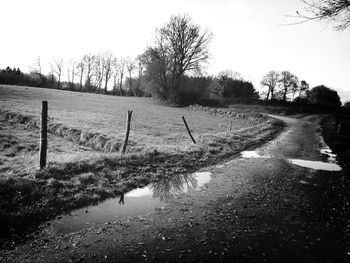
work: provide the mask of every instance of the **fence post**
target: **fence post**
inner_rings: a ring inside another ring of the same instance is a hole
[[[191,133],[186,121],[184,116],[182,116],[182,119],[188,132],[188,133],[194,144],[196,144],[196,142]]]
[[[48,102],[46,101],[42,101],[41,115],[41,119],[40,136],[40,169],[42,169],[46,166],[47,150],[47,126],[48,106]]]
[[[132,113],[132,110],[128,110],[127,115],[126,127],[126,131],[123,147],[121,153],[123,154],[125,153],[128,141],[130,129],[130,125]]]
[[[230,121],[229,128],[229,132],[233,131],[232,130],[232,121]]]

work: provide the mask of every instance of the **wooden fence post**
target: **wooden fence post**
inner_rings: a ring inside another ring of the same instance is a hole
[[[125,153],[128,141],[130,129],[131,115],[132,117],[132,110],[128,110],[127,116],[126,127],[126,131],[125,138],[123,146],[121,153],[123,154]]]
[[[48,106],[48,102],[46,101],[42,101],[41,115],[41,119],[40,136],[40,169],[42,169],[46,166],[47,150],[47,126]]]
[[[184,116],[182,116],[182,119],[188,132],[188,133],[194,144],[196,144],[196,142],[191,133],[186,121]]]

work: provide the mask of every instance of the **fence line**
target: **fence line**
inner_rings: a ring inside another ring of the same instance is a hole
[[[150,130],[160,130],[156,122],[147,122],[142,118],[134,114],[133,119],[126,127],[124,142],[124,145],[119,143],[123,141],[121,138],[113,136],[109,138],[102,134],[90,132],[87,136],[93,136],[94,140],[96,136],[96,144],[100,147],[95,149],[95,141],[89,140],[89,147],[98,151],[120,151],[125,153],[130,133],[132,127],[132,131],[136,131],[141,127]],[[42,101],[41,123],[40,126],[37,120],[35,127],[40,129],[40,157],[39,164],[41,170],[46,166],[47,150],[47,133],[50,123],[54,125],[54,118],[49,116],[47,110],[47,102]],[[170,125],[164,129],[164,133],[171,132],[176,128],[176,133],[181,132],[181,126],[180,116],[178,116],[179,123],[175,121],[174,116],[168,116],[165,118]],[[28,123],[32,119],[27,120],[25,115],[23,115],[7,112],[0,112],[2,116],[9,120],[14,120],[23,123]],[[217,122],[220,129],[216,128],[217,132],[232,132],[232,122],[230,119]],[[68,138],[68,140],[74,141],[80,143],[80,133],[83,135],[84,131],[68,128],[64,126],[64,130],[74,130],[74,132],[78,132],[78,135],[73,138]],[[182,116],[186,129],[193,143],[197,143],[195,139],[192,135],[189,126],[192,126],[191,123],[187,123],[185,117]],[[58,134],[54,132],[53,134],[66,138],[63,134]],[[194,125],[197,130],[200,129],[198,126]],[[46,113],[45,110],[45,106],[42,106],[46,103]],[[108,147],[104,147],[105,143]],[[32,118],[35,116],[29,116]],[[174,125],[174,128],[170,127]]]

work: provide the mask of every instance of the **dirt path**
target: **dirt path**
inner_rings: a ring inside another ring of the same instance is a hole
[[[209,167],[204,170],[212,172],[212,179],[202,190],[189,194],[183,194],[168,202],[166,206],[146,215],[116,221],[84,231],[60,237],[53,237],[43,233],[38,237],[10,251],[0,251],[0,262],[129,262],[142,261],[197,262],[218,261],[241,262],[296,262],[349,262],[349,250],[346,246],[342,220],[345,200],[332,204],[332,194],[340,194],[336,186],[344,172],[329,172],[313,170],[296,166],[288,162],[286,158],[296,158],[312,160],[320,160],[319,146],[320,142],[318,135],[320,118],[316,116],[307,116],[302,119],[282,118],[288,124],[285,131],[275,139],[257,150],[262,155],[271,158],[234,158],[225,164]]]

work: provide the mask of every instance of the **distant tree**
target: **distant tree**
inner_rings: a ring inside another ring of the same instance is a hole
[[[288,71],[282,71],[280,74],[279,82],[281,85],[281,90],[283,102],[287,100],[287,95],[291,93],[296,90],[296,88],[298,85],[298,78],[294,75],[292,74]]]
[[[76,68],[76,61],[71,59],[68,61],[67,68],[67,76],[68,82],[73,83],[74,83],[75,77],[77,75],[76,70],[77,66]]]
[[[18,67],[17,69],[15,68],[11,69],[10,67],[6,67],[6,69],[2,70],[1,71],[0,78],[0,82],[1,84],[18,85],[22,85],[21,82],[23,82],[24,77],[25,77],[23,73],[22,73]]]
[[[295,97],[296,94],[300,86],[300,82],[299,79],[296,83],[292,83],[294,84],[292,85],[290,93],[292,94],[292,101],[294,101]]]
[[[63,70],[63,59],[61,58],[59,59],[55,59],[52,65],[53,72],[57,75],[57,89],[60,89],[61,79],[62,74]]]
[[[337,108],[341,106],[341,102],[339,97],[336,91],[329,88],[323,85],[321,85],[315,87],[311,89],[307,96],[308,99],[311,103],[330,108]]]
[[[94,77],[94,83],[93,85],[97,87],[96,92],[98,92],[98,93],[102,91],[102,83],[104,74],[103,61],[103,56],[100,52],[100,54],[96,55],[93,64],[93,68],[92,73]]]
[[[125,58],[121,57],[122,58],[119,58],[116,65],[116,69],[118,73],[119,77],[119,91],[121,96],[123,96],[123,81],[127,62]]]
[[[50,62],[50,73],[48,74],[50,81],[50,88],[54,88],[54,85],[56,81],[57,83],[56,77],[55,79],[54,68],[53,66]]]
[[[279,72],[275,71],[269,71],[263,78],[261,82],[261,84],[263,87],[267,87],[268,89],[266,97],[266,100],[270,99],[268,98],[270,97],[272,101],[274,98],[274,94],[276,87],[277,84],[280,78],[280,76]]]
[[[338,30],[345,30],[350,24],[350,0],[308,0],[310,1],[303,0],[305,7],[306,15],[301,13],[302,12],[297,11],[298,16],[303,19],[302,22],[313,20],[325,21],[329,22],[334,23],[333,29]]]
[[[114,57],[112,53],[110,52],[104,52],[102,55],[102,64],[104,75],[104,80],[105,84],[104,87],[104,91],[107,95],[107,91],[108,83],[110,79],[112,74]]]
[[[77,73],[76,61],[72,59],[69,59],[66,66],[67,72],[67,83],[65,83],[66,87],[70,90],[75,90],[75,83],[74,85],[75,78],[78,74]]]
[[[113,69],[112,67],[113,87],[113,95],[116,95],[117,94],[118,82],[119,71],[118,70],[118,58],[116,57],[114,57],[112,63],[112,65]]]
[[[219,78],[217,79],[226,78],[230,78],[236,80],[244,80],[243,76],[238,72],[230,70],[224,70],[219,72],[217,77]]]
[[[222,97],[222,91],[223,87],[220,85],[219,80],[218,78],[212,78],[212,80],[209,86],[209,87],[211,94],[217,97]]]
[[[135,96],[140,96],[141,94],[141,83],[143,75],[144,67],[146,63],[146,59],[147,59],[144,55],[144,54],[140,55],[136,58],[137,69],[138,73],[138,84],[135,90]]]
[[[186,75],[181,79],[181,83],[179,89],[179,93],[178,95],[181,102],[183,104],[199,103],[204,99],[209,97],[210,93],[210,89],[209,89],[211,82],[212,81],[210,77],[196,76],[186,76]]]
[[[35,61],[31,67],[30,68],[31,71],[37,73],[42,74],[42,70],[41,61],[40,57],[37,57],[35,60]]]
[[[129,78],[129,94],[132,95],[133,95],[132,92],[132,74],[136,67],[135,62],[136,61],[129,57],[127,57],[126,60],[126,68],[128,72]]]
[[[259,96],[255,89],[252,83],[242,80],[240,80],[228,78],[222,83],[221,84],[219,79],[219,82],[221,86],[223,86],[222,92],[222,96],[225,98],[247,99],[255,99]],[[222,78],[221,81],[223,81]]]
[[[181,80],[186,73],[200,73],[202,69],[202,65],[207,62],[209,55],[209,51],[208,46],[211,40],[212,36],[208,31],[201,32],[201,27],[193,23],[191,18],[186,15],[178,15],[171,17],[169,22],[156,31],[156,37],[155,44],[147,49],[147,53],[150,58],[147,71],[150,77],[158,87],[158,94],[163,98],[177,101],[179,97],[179,88]]]
[[[68,63],[66,67],[67,67],[67,82],[70,82],[71,80],[71,74],[70,61],[68,61]]]
[[[304,80],[303,79],[300,83],[299,88],[299,98],[306,97],[309,90],[309,84]]]
[[[93,72],[94,63],[96,58],[95,56],[91,54],[86,54],[88,55],[84,55],[83,59],[83,63],[85,67],[85,72],[86,77],[85,86],[90,92],[91,90],[91,84]]]
[[[36,87],[49,87],[49,81],[48,77],[38,72],[36,72],[33,71],[28,74],[26,74],[25,80],[22,85],[26,85]]]
[[[80,91],[82,91],[83,85],[83,79],[85,66],[84,63],[84,59],[82,59],[77,63],[76,67],[77,73],[78,78],[79,76],[79,81]]]

